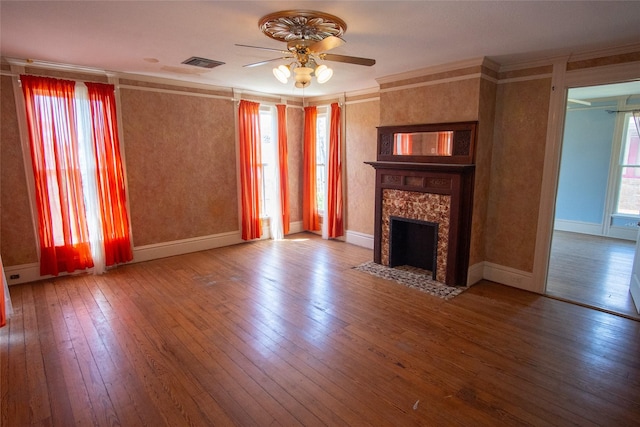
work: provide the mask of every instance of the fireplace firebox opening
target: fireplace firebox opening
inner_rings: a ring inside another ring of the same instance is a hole
[[[437,261],[438,233],[438,225],[437,223],[394,216],[389,217],[389,267],[404,266],[410,266],[430,271],[434,280],[436,279]]]

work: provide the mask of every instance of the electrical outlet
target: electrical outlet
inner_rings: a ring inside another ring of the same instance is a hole
[[[13,274],[8,277],[12,280],[16,280],[20,278],[20,275],[18,274]]]

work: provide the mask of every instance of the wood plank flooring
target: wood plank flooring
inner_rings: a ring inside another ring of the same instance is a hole
[[[629,286],[635,250],[635,242],[624,240],[560,231],[554,231],[547,282],[547,295],[597,308],[640,320],[640,315],[636,310],[629,291]]]
[[[253,426],[281,425],[332,426],[466,426],[637,425],[640,413],[640,322],[484,281],[448,302],[351,268],[372,258],[372,251],[341,242],[324,241],[311,234],[297,234],[284,241],[262,241],[120,267],[102,276],[83,275],[10,287],[15,314],[0,332],[1,426],[49,425],[54,426]]]

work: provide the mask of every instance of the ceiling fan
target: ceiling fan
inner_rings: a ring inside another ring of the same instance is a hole
[[[346,23],[341,19],[335,16],[321,12],[305,10],[293,10],[273,13],[262,17],[259,21],[259,27],[264,34],[273,39],[287,43],[287,50],[239,44],[235,44],[238,46],[278,52],[284,56],[244,65],[244,67],[255,67],[276,61],[287,60],[292,61],[287,65],[281,65],[273,70],[274,74],[279,81],[285,83],[293,71],[297,87],[303,88],[311,84],[311,75],[315,76],[319,83],[323,83],[331,78],[333,71],[320,61],[332,61],[367,66],[375,65],[375,59],[325,53],[346,43],[341,37],[346,30]]]

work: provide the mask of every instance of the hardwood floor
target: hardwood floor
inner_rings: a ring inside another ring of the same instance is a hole
[[[629,286],[635,250],[635,242],[624,240],[560,231],[555,231],[553,235],[547,285],[547,295],[575,302],[640,320],[640,316],[637,312],[629,291]]]
[[[640,322],[484,281],[448,302],[351,268],[372,258],[372,251],[340,242],[319,240],[315,235],[299,234],[281,242],[264,241],[124,266],[101,276],[83,275],[11,287],[15,314],[0,332],[1,425],[103,426],[314,425],[358,426],[525,425],[636,425],[640,415]]]

